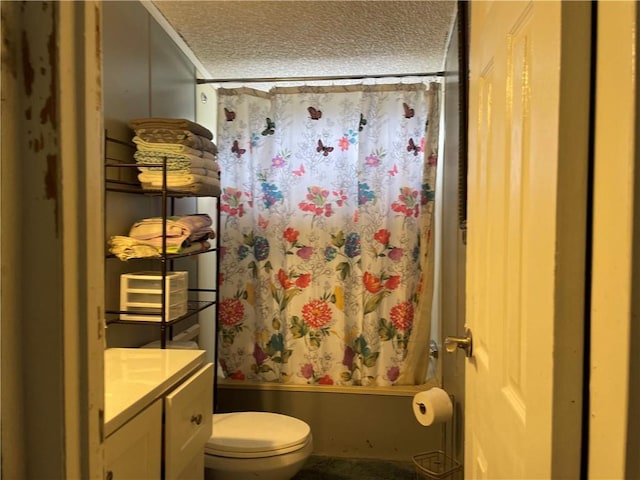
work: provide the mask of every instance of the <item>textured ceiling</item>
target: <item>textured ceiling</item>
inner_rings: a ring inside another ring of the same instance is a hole
[[[358,1],[223,1],[168,1],[160,0],[153,3],[213,77],[226,79],[241,78],[332,76],[337,75],[368,76],[442,71],[446,47],[456,9],[456,1],[382,1],[378,0]]]

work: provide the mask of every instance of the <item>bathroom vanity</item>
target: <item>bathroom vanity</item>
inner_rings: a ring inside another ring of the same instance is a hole
[[[200,350],[109,348],[104,353],[105,379],[105,402],[104,425],[105,447],[105,478],[114,480],[125,479],[163,479],[167,480],[204,478],[204,447],[211,434],[213,395],[213,365],[205,362],[205,352]]]

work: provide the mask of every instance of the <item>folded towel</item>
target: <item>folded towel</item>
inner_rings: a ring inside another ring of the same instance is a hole
[[[167,224],[188,230],[192,232],[196,231],[202,228],[209,227],[214,224],[208,213],[194,213],[190,215],[174,215],[167,218]],[[140,232],[140,233],[154,229],[158,225],[162,225],[162,218],[158,217],[154,217],[150,218],[145,218],[135,223]]]
[[[207,151],[203,151],[201,156],[206,159],[211,159],[209,160],[215,161],[217,160],[217,156]]]
[[[160,251],[155,247],[146,242],[123,236],[112,236],[109,241],[109,251],[122,261],[128,260],[132,258],[151,258],[160,257]]]
[[[172,175],[167,175],[166,179],[168,188],[188,186],[193,183],[197,183],[208,184],[219,187],[220,185],[220,181],[217,176],[209,175],[185,174],[176,174]],[[162,188],[163,178],[162,173],[140,173],[138,176],[138,180],[143,184],[150,184],[158,188]]]
[[[216,146],[211,140],[186,130],[174,130],[165,128],[161,129],[148,129],[144,128],[135,130],[136,136],[148,143],[154,143],[177,144],[188,146],[194,149],[209,152],[215,155],[218,151]]]
[[[151,117],[149,118],[132,119],[129,123],[132,129],[136,130],[146,128],[158,128],[173,129],[186,130],[211,140],[213,139],[213,135],[211,131],[205,127],[195,122],[181,118],[173,118]]]
[[[195,149],[186,145],[175,143],[147,142],[138,136],[134,136],[132,140],[136,145],[138,151],[144,151],[179,154],[187,154],[202,157],[205,152],[202,150]],[[211,155],[208,151],[207,153]]]
[[[166,157],[166,167],[168,173],[178,171],[186,173],[192,168],[202,168],[212,172],[217,178],[219,169],[218,163],[210,158],[200,157],[188,154],[165,153],[144,151],[145,152],[138,151],[134,153],[134,157],[139,166],[138,168],[142,171],[148,172],[153,171],[162,171]]]
[[[184,175],[189,174],[207,176],[218,176],[218,172],[217,168],[214,170],[209,170],[205,168],[194,168],[183,168],[175,170],[168,171],[166,175],[170,178],[176,175]],[[159,172],[157,167],[138,167],[138,170],[143,173],[156,174],[161,178],[162,172]]]
[[[170,218],[178,223],[185,226],[193,232],[196,232],[204,228],[210,227],[214,224],[209,214],[200,213],[202,214],[196,214],[186,215],[177,217],[175,216]]]
[[[193,183],[170,188],[173,193],[174,192],[184,193],[185,195],[218,197],[221,192],[221,188],[219,184],[197,183]],[[142,182],[141,183],[142,189],[151,192],[158,192],[162,189],[161,185]]]
[[[196,214],[196,215],[177,217],[171,217],[166,219],[166,238],[165,240],[167,247],[178,248],[182,247],[187,242],[205,240],[209,238],[214,238],[215,234],[211,228],[211,220],[209,216],[205,214]],[[161,248],[163,242],[162,231],[164,222],[162,218],[147,218],[135,223],[131,228],[128,236],[137,240],[143,241],[157,248]]]
[[[179,253],[184,254],[206,251],[211,248],[211,243],[207,241],[197,241],[191,243],[188,245],[183,247]]]
[[[133,258],[157,258],[161,256],[162,246],[157,247],[147,242],[129,237],[125,236],[112,236],[108,241],[109,251],[122,261],[126,261]],[[204,251],[210,248],[209,242],[195,242],[186,246],[167,246],[166,254],[191,253],[197,251]]]

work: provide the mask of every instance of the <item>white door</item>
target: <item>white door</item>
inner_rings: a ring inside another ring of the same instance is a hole
[[[589,7],[587,3],[546,1],[501,2],[473,2],[470,7],[470,54],[467,289],[466,311],[467,325],[473,336],[473,356],[467,360],[465,371],[465,478],[551,479],[579,477],[580,448],[583,312],[589,72]]]

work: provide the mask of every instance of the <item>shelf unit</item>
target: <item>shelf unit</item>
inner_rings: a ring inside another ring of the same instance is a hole
[[[105,131],[105,142],[104,151],[105,159],[104,166],[105,170],[104,177],[105,192],[113,192],[161,198],[162,240],[161,253],[159,257],[145,257],[129,259],[133,262],[137,260],[156,261],[160,263],[158,272],[161,279],[160,311],[152,313],[132,310],[108,309],[105,312],[107,316],[106,324],[152,325],[160,328],[160,348],[164,349],[167,345],[167,336],[172,337],[173,326],[216,304],[218,300],[188,300],[186,313],[170,320],[166,320],[167,308],[167,292],[165,280],[168,272],[172,271],[174,260],[195,256],[218,251],[219,231],[215,237],[215,246],[206,250],[185,253],[167,254],[166,234],[167,218],[174,214],[176,199],[185,198],[212,197],[212,195],[200,194],[167,188],[167,158],[163,158],[163,178],[162,187],[158,190],[146,190],[136,181],[130,181],[110,178],[109,172],[113,169],[129,169],[135,171],[139,165],[128,161],[123,161],[107,154],[109,144],[118,145],[133,152],[137,149],[134,143],[111,137]],[[161,320],[127,320],[119,317],[124,314],[146,315],[155,317],[159,316]],[[217,297],[217,288],[193,288],[188,288],[188,294],[201,293],[207,293]],[[216,228],[219,229],[220,221],[220,210],[218,206],[216,217]],[[118,259],[114,254],[106,253],[105,259]]]

